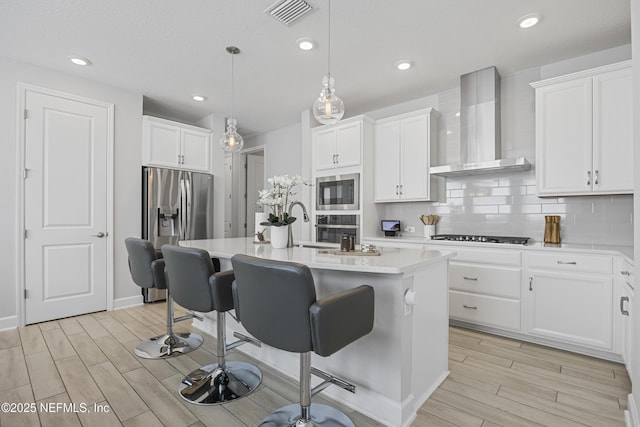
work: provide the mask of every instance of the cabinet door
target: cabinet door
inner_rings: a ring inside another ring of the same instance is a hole
[[[426,114],[415,117],[404,119],[400,122],[400,138],[401,142],[400,159],[400,175],[401,173],[400,186],[401,199],[406,200],[429,200],[429,179],[428,170],[430,162],[429,155],[429,125]]]
[[[336,128],[330,128],[317,131],[313,134],[315,155],[314,159],[315,163],[315,169],[320,170],[334,168],[336,167]]]
[[[585,345],[593,348],[610,350],[612,346],[612,325],[613,287],[612,278],[608,276],[569,274],[530,270],[527,297],[529,301],[527,330],[528,334],[549,338],[571,344]]]
[[[189,129],[182,129],[182,167],[185,169],[210,173],[211,171],[211,134],[207,132],[202,132]]]
[[[632,114],[633,114],[631,69],[624,69],[607,73],[594,77],[593,84],[593,171],[594,175],[593,190],[597,193],[633,193],[633,138],[632,131],[633,127]]]
[[[593,179],[592,172],[592,78],[586,78],[536,89],[536,167],[537,189],[539,195],[561,195],[591,193]]]
[[[180,157],[180,129],[177,127],[151,121],[147,121],[145,125],[146,151],[144,165],[174,168],[180,167],[181,158]]]
[[[354,166],[359,165],[361,162],[362,125],[360,122],[357,122],[341,126],[336,129],[336,159],[338,167]]]
[[[395,201],[399,198],[400,170],[400,124],[396,121],[376,125],[375,130],[374,152],[375,202]]]

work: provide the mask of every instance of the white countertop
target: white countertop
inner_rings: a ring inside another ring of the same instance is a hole
[[[634,253],[632,246],[581,244],[569,244],[565,243],[557,244],[546,244],[542,242],[531,242],[526,245],[491,243],[433,240],[421,237],[382,237],[378,236],[361,239],[365,242],[388,242],[409,243],[449,247],[470,247],[495,248],[517,250],[566,251],[614,255],[623,255],[632,261]]]
[[[324,253],[322,249],[303,247],[296,247],[284,249],[273,249],[271,245],[254,243],[252,237],[244,238],[189,240],[180,242],[180,246],[200,248],[209,252],[211,256],[227,259],[236,254],[244,254],[269,259],[296,262],[306,265],[311,268],[318,269],[372,273],[395,274],[401,274],[413,270],[418,267],[437,262],[455,255],[455,250],[436,250],[380,248],[381,252],[380,256],[337,255]]]

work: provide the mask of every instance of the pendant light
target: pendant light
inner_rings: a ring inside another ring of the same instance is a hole
[[[239,151],[243,148],[244,142],[242,136],[237,133],[237,122],[233,117],[234,84],[233,82],[234,66],[234,56],[240,53],[240,49],[234,46],[230,46],[225,49],[231,55],[231,116],[226,121],[226,128],[225,132],[220,139],[220,143],[225,152],[235,152]]]
[[[331,57],[331,0],[328,0],[328,71],[322,80],[322,89],[320,95],[315,101],[313,105],[313,114],[317,121],[323,124],[332,124],[338,122],[343,116],[345,111],[343,102],[339,97],[335,95],[334,80],[330,73]]]

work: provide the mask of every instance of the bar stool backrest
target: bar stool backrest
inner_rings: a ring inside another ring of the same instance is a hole
[[[276,348],[291,352],[302,353],[313,350],[310,322],[309,308],[316,300],[316,295],[314,281],[309,268],[301,264],[277,261],[251,257],[243,255],[235,255],[231,259],[235,276],[234,294],[236,314],[249,333],[262,342]]]

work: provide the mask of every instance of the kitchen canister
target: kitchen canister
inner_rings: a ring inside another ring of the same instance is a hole
[[[559,244],[561,240],[560,237],[560,216],[555,216],[549,215],[545,217],[544,243],[550,243]]]
[[[436,226],[435,224],[432,224],[428,225],[424,225],[424,237],[427,239],[431,239],[436,233]]]

